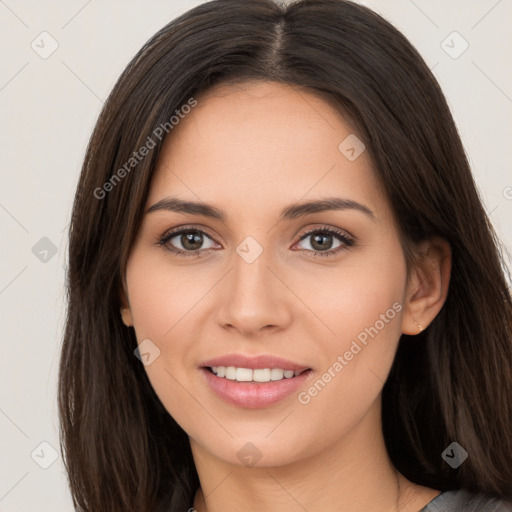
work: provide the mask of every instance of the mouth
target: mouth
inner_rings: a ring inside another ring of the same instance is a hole
[[[208,362],[199,367],[205,383],[210,392],[217,398],[230,405],[247,409],[259,409],[266,408],[276,405],[295,394],[310,381],[314,373],[313,369],[278,358],[261,356],[254,358],[249,358],[241,356],[230,356]]]

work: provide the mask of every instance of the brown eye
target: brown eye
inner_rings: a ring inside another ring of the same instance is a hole
[[[189,250],[196,250],[200,249],[203,243],[203,235],[198,232],[189,232],[178,235],[180,242],[184,249]]]
[[[344,233],[333,229],[324,228],[309,231],[301,238],[299,242],[310,239],[310,242],[307,244],[305,249],[309,251],[314,251],[314,255],[329,256],[337,253],[354,245],[354,240]],[[334,245],[337,241],[338,245]]]
[[[191,255],[192,256],[196,255],[200,252],[213,248],[215,243],[203,230],[187,228],[189,229],[183,229],[166,234],[158,243],[167,249],[177,254],[187,256]],[[211,243],[205,247],[204,244],[209,241]]]

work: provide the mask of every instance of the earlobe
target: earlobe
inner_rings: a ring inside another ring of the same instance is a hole
[[[128,327],[133,327],[133,321],[131,312],[124,288],[122,286],[119,292],[121,306],[120,311],[123,323]]]
[[[419,322],[415,321],[414,322],[414,323],[418,328],[420,332],[424,330],[424,328]]]
[[[435,237],[423,243],[418,251],[419,261],[415,268],[411,270],[402,320],[402,334],[417,335],[429,326],[440,311],[446,300],[448,292],[451,270],[451,248],[447,241],[439,237]]]
[[[133,326],[133,322],[130,308],[121,308],[121,315],[123,323],[128,327],[132,327]]]

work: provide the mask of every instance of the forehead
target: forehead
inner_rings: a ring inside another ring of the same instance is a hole
[[[151,184],[148,203],[157,201],[167,194],[219,203],[239,201],[241,205],[256,207],[273,203],[278,207],[303,197],[312,198],[329,195],[336,191],[355,200],[377,203],[382,199],[369,157],[365,151],[352,162],[340,151],[339,146],[349,137],[357,136],[353,127],[330,102],[308,90],[287,84],[260,82],[248,82],[240,84],[219,84],[197,97],[197,106],[184,116],[166,139]]]

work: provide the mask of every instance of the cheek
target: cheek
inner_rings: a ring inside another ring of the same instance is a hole
[[[145,366],[145,370],[156,393],[169,411],[183,410],[183,403],[190,400],[190,396],[183,392],[183,385],[196,369],[198,355],[196,345],[197,341],[205,336],[200,334],[205,323],[198,317],[201,312],[201,302],[213,287],[218,279],[218,274],[198,267],[171,266],[165,257],[158,251],[147,251],[135,246],[127,266],[126,277],[130,305],[135,333],[139,344],[148,338],[156,346],[155,351],[158,355],[151,364]]]
[[[376,326],[381,343],[396,342],[401,333],[400,314],[404,297],[406,274],[405,261],[399,247],[388,247],[387,249],[355,253],[337,268],[330,269],[323,274],[315,274],[315,293],[309,295],[311,308],[329,326],[331,333],[329,347],[337,351],[348,350],[352,341],[359,337],[363,342],[368,329]],[[314,281],[308,280],[310,287]]]
[[[350,265],[341,266],[334,278],[318,283],[323,292],[315,295],[316,312],[330,328],[332,334],[316,341],[318,348],[323,354],[324,366],[319,369],[318,379],[301,398],[300,402],[311,408],[312,417],[320,416],[328,423],[342,425],[351,419],[355,421],[367,410],[378,396],[390,370],[401,333],[401,314],[406,272],[405,262],[399,249],[393,247],[387,252],[366,253],[364,257],[351,260]],[[340,408],[331,408],[333,403],[340,404]]]
[[[128,263],[126,277],[128,288],[128,293],[134,326],[138,340],[145,338],[155,339],[162,343],[173,337],[174,333],[179,330],[180,322],[194,314],[194,310],[201,298],[208,290],[208,278],[203,272],[177,267],[172,268],[159,251],[149,252],[135,248]]]
[[[164,258],[154,256],[135,247],[127,266],[126,278],[130,305],[136,337],[139,343],[147,339],[151,340],[153,353],[157,355],[151,363],[143,367],[156,394],[164,406],[180,425],[186,424],[188,414],[180,413],[190,409],[190,395],[184,391],[188,387],[185,381],[192,366],[193,340],[199,338],[193,330],[199,328],[194,320],[195,308],[200,298],[207,291],[198,280],[197,288],[191,280],[193,272],[175,269],[171,272]]]

